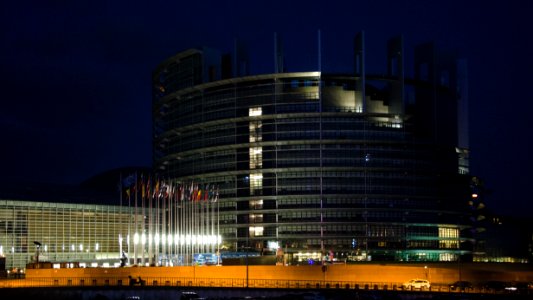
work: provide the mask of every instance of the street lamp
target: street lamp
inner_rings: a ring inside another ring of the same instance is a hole
[[[38,263],[39,263],[39,259],[41,243],[37,241],[32,242],[36,245],[35,262]]]

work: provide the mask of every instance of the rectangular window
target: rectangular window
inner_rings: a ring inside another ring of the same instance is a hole
[[[259,236],[263,236],[264,227],[260,226],[262,227],[249,227],[249,229],[250,237]]]
[[[453,228],[439,227],[439,248],[448,249],[458,249],[459,247],[459,231],[457,228]]]

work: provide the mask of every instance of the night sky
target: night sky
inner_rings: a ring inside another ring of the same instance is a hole
[[[350,72],[352,68],[352,39],[357,32],[365,30],[368,74],[380,74],[386,71],[386,43],[389,38],[402,34],[405,42],[407,76],[411,77],[412,53],[416,44],[431,41],[444,50],[456,50],[468,60],[470,113],[471,174],[481,177],[489,191],[486,206],[502,214],[532,216],[532,194],[529,190],[533,171],[530,116],[533,111],[533,50],[531,5],[529,1],[473,1],[287,1],[142,1],[20,1],[5,1],[0,4],[0,95],[1,179],[9,181],[33,181],[76,184],[92,176],[111,169],[129,166],[151,166],[151,71],[162,61],[178,52],[192,47],[207,46],[230,52],[235,37],[246,44],[250,51],[251,73],[272,73],[274,69],[273,54],[273,36],[276,31],[283,39],[285,50],[285,65],[288,71],[317,71],[317,31],[322,31],[322,71]]]

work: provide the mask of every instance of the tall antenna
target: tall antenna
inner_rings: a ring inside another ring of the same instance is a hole
[[[361,94],[361,112],[367,112],[366,101],[366,93],[365,89],[366,81],[365,76],[366,78],[365,69],[365,52],[364,31],[360,31],[356,36],[354,40],[354,67],[355,75],[359,77],[359,79],[357,82],[357,90],[359,90]]]
[[[321,72],[321,32],[319,28],[318,33],[318,71]]]
[[[283,73],[284,71],[283,50],[283,45],[281,40],[275,31],[274,36],[274,60],[275,66],[274,73]]]

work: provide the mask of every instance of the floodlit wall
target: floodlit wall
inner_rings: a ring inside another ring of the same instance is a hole
[[[102,280],[108,280],[108,285],[116,285],[120,279],[122,285],[126,285],[130,282],[128,276],[135,278],[141,277],[147,285],[214,286],[236,286],[247,283],[251,286],[268,285],[272,283],[285,282],[291,286],[297,283],[304,284],[308,283],[352,284],[358,283],[365,284],[387,284],[391,287],[414,278],[429,279],[432,285],[447,284],[461,279],[476,282],[491,280],[514,281],[533,281],[533,271],[525,265],[493,264],[467,264],[463,265],[451,264],[428,265],[418,264],[399,264],[391,265],[363,264],[361,265],[330,265],[324,268],[320,266],[197,266],[171,267],[85,268],[63,269],[28,269],[26,276],[28,282],[46,279],[58,280],[57,285],[70,279],[72,285],[76,285],[84,277],[87,283],[94,278],[100,285]]]
[[[117,206],[56,203],[22,201],[0,200],[0,255],[6,256],[6,268],[24,268],[28,262],[36,261],[37,243],[39,243],[39,261],[70,262],[84,262],[89,264],[100,261],[118,261],[120,251],[119,234],[126,238],[130,221],[133,216],[129,208]],[[127,245],[123,247],[127,252]]]

